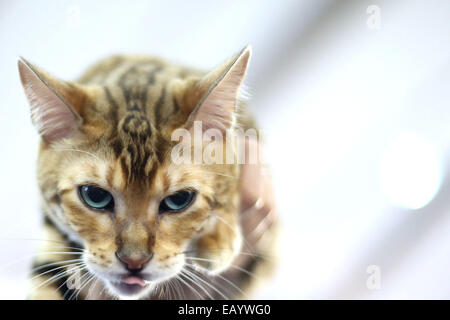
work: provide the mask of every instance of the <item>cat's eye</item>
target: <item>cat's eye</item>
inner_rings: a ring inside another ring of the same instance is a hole
[[[99,187],[94,186],[90,185],[83,185],[79,187],[79,193],[81,198],[86,205],[91,208],[99,210],[112,210],[114,207],[114,200],[111,194],[107,191]]]
[[[183,190],[175,193],[163,199],[160,204],[159,211],[160,213],[169,212],[178,212],[183,210],[187,208],[193,201],[195,197],[195,192],[190,190]]]

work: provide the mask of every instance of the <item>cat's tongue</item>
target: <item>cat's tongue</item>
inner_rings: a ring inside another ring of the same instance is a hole
[[[135,276],[129,276],[125,278],[124,277],[123,282],[129,285],[141,285],[139,286],[143,287],[147,284],[145,282],[142,278]]]

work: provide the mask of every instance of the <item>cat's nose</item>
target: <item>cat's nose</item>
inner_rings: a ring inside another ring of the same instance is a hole
[[[116,256],[121,263],[125,265],[126,269],[132,272],[138,272],[142,270],[145,266],[151,259],[153,257],[153,253],[149,254],[147,254],[137,257],[133,257],[126,255],[121,254],[120,252],[116,252]]]

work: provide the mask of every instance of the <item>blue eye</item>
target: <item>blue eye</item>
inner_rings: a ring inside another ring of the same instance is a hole
[[[111,194],[107,191],[101,188],[94,186],[87,185],[79,186],[79,193],[81,198],[88,207],[99,210],[112,210],[114,207],[114,200]]]
[[[187,208],[193,201],[195,197],[195,192],[188,190],[183,190],[165,198],[160,204],[159,213],[168,212],[178,212]]]

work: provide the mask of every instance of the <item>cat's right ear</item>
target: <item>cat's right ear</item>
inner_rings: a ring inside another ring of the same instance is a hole
[[[50,143],[66,138],[70,138],[82,124],[82,119],[75,107],[82,105],[83,95],[80,89],[74,84],[60,80],[54,77],[34,66],[23,58],[18,58],[18,65],[20,77],[27,98],[31,108],[31,115],[32,121],[43,139]]]

